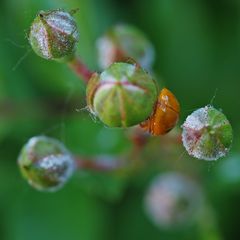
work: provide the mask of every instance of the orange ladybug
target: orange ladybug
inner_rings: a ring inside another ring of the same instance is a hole
[[[151,134],[156,136],[159,135],[163,135],[169,132],[177,123],[179,118],[180,110],[180,106],[178,101],[171,91],[165,88],[163,88],[160,93],[158,97],[158,99],[154,107],[154,110],[151,116],[145,121],[140,124],[140,127]]]

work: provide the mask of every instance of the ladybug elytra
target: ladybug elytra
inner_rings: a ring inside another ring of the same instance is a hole
[[[177,124],[179,117],[180,110],[180,106],[178,101],[172,92],[165,88],[163,88],[160,93],[154,107],[154,110],[151,116],[146,120],[140,124],[140,127],[151,134],[156,136],[159,135],[163,135],[167,133]]]

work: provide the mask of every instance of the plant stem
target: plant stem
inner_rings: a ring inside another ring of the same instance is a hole
[[[88,67],[81,61],[79,57],[74,57],[73,60],[72,60],[68,62],[68,66],[74,71],[76,75],[83,79],[86,82],[84,83],[88,83],[88,82],[91,77],[93,73],[94,72],[90,71]]]
[[[75,156],[75,160],[76,162],[77,168],[81,170],[83,169],[88,170],[99,171],[108,172],[118,170],[122,168],[123,168],[123,166],[120,162],[120,159],[111,159],[113,158],[108,159],[107,157],[104,159],[105,158],[88,159],[77,156]]]

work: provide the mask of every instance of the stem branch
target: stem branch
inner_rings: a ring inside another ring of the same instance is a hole
[[[74,59],[69,62],[68,61],[68,65],[75,73],[75,74],[81,78],[86,82],[84,83],[88,83],[88,82],[91,77],[93,73],[94,72],[90,71],[88,67],[81,61],[79,57],[74,57]]]
[[[108,159],[106,156],[106,158],[88,159],[77,156],[75,156],[75,159],[78,170],[79,169],[91,170],[98,171],[108,172],[121,169],[123,167],[121,163],[120,164],[120,159],[111,159],[113,158]]]

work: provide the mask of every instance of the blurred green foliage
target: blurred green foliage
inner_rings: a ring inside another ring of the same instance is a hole
[[[37,0],[1,0],[0,5],[0,148],[1,155],[0,166],[0,240],[51,240],[56,239],[60,240],[143,239],[190,239],[214,240],[219,239],[239,239],[239,227],[240,175],[238,170],[240,165],[239,139],[240,134],[238,106],[240,83],[240,0],[150,0],[146,1],[128,0]],[[49,62],[36,56],[31,50],[27,40],[27,34],[31,22],[39,10],[62,8],[69,10],[76,7],[80,9],[76,17],[80,32],[80,40],[78,46],[78,53],[91,69],[98,70],[95,45],[96,39],[115,23],[124,22],[130,23],[143,30],[155,46],[157,59],[154,69],[168,87],[178,98],[181,104],[182,111],[180,124],[195,109],[209,104],[212,100],[215,108],[221,108],[232,124],[235,138],[230,159],[226,158],[213,163],[205,162],[185,157],[182,146],[174,146],[174,149],[164,149],[165,136],[159,141],[153,138],[141,158],[147,160],[140,171],[130,175],[126,173],[112,174],[79,171],[64,189],[54,194],[39,193],[29,187],[20,175],[16,162],[18,154],[22,146],[30,137],[43,134],[55,137],[63,141],[74,153],[89,156],[104,154],[118,155],[129,150],[130,143],[122,130],[109,129],[90,117],[85,108],[85,86],[66,66],[55,62]],[[202,186],[206,195],[206,206],[210,209],[203,222],[188,228],[166,231],[157,229],[147,218],[142,207],[142,200],[146,188],[153,175],[160,171],[174,171],[181,171],[194,177]],[[157,163],[151,167],[152,161]]]

